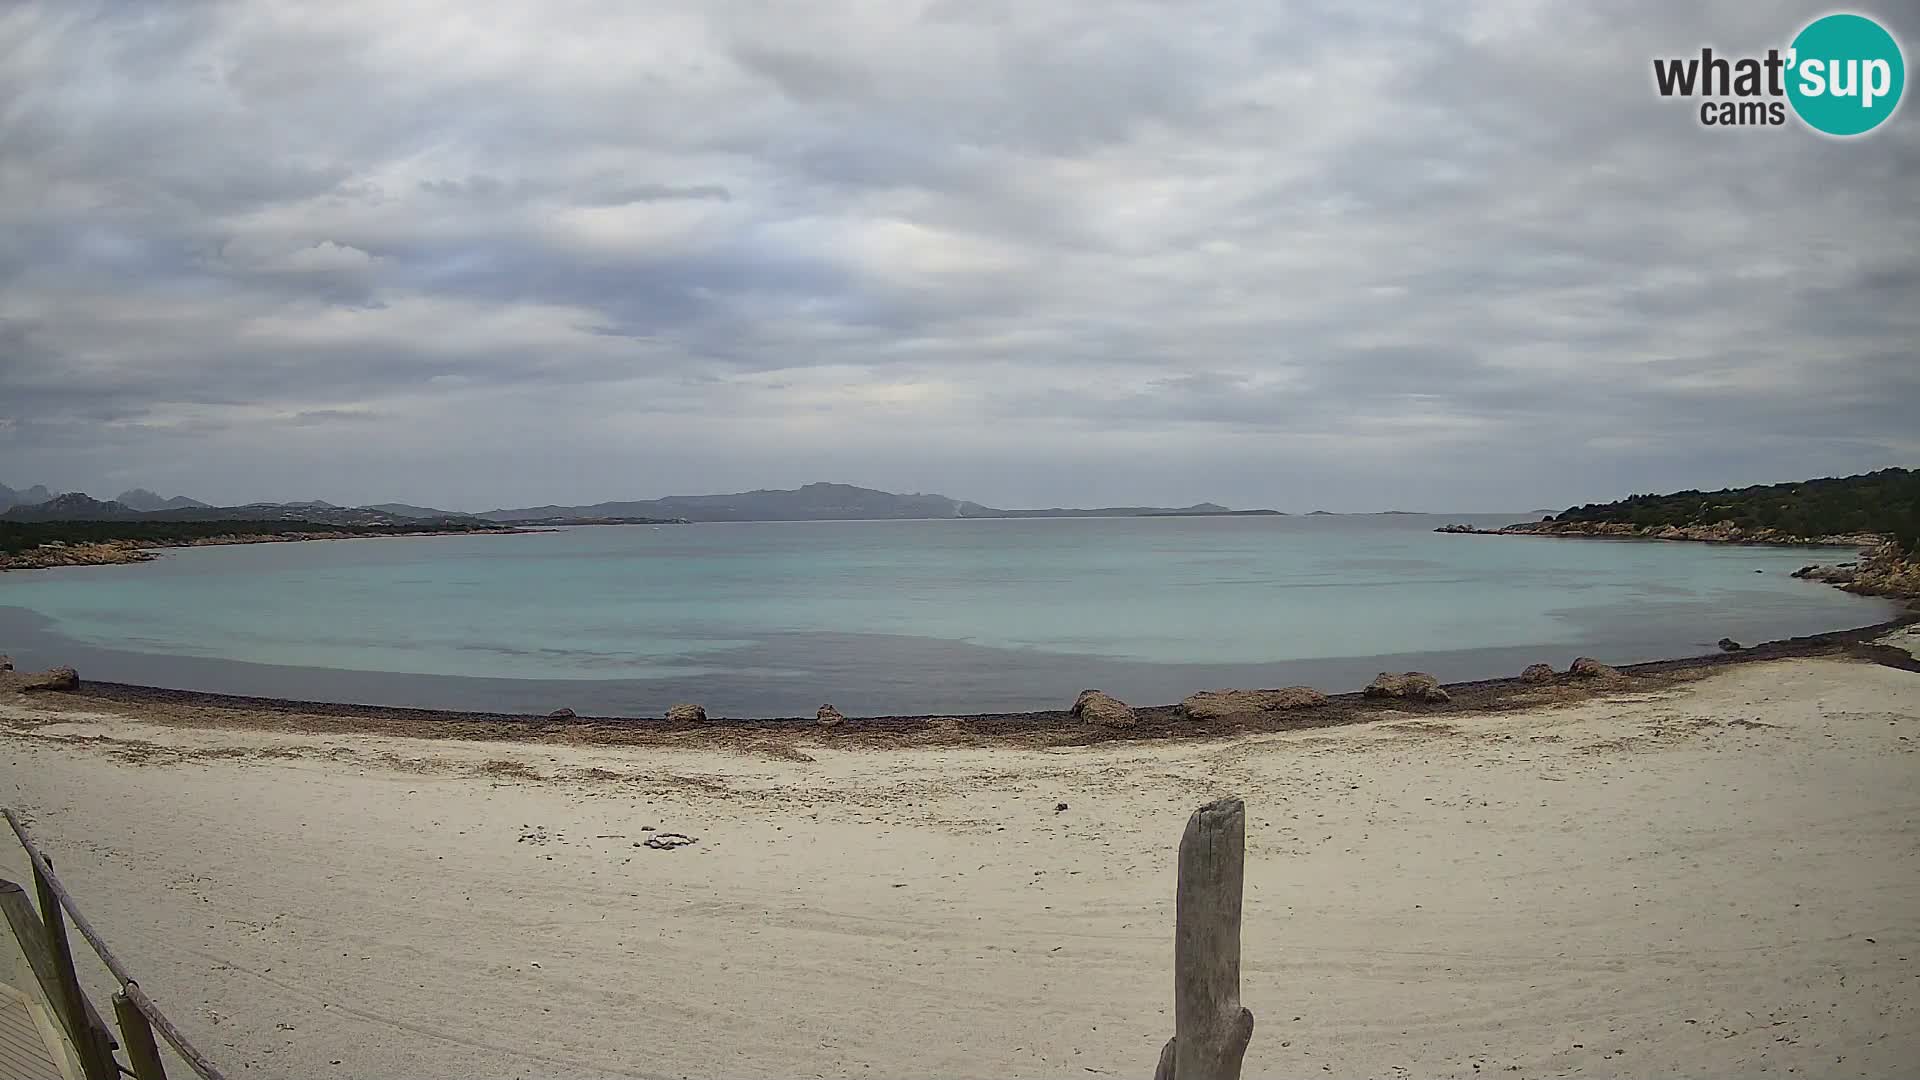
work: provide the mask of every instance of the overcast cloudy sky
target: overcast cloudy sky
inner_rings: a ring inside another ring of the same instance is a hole
[[[0,481],[111,494],[136,485],[223,502],[268,498],[420,502],[462,509],[785,486],[825,479],[1015,505],[1214,501],[1291,509],[1527,510],[1645,490],[1791,479],[1920,462],[1920,113],[1912,101],[1872,136],[1832,141],[1802,128],[1702,129],[1693,106],[1654,95],[1652,57],[1781,47],[1825,5],[1756,2],[1132,3],[1116,0],[688,2],[95,4],[63,0],[0,9]],[[1882,19],[1916,59],[1920,15],[1908,1],[1858,9]]]

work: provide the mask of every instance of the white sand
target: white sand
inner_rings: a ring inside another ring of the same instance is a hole
[[[0,701],[5,754],[0,800],[25,811],[91,915],[161,1003],[236,1077],[1146,1077],[1169,1033],[1173,850],[1189,810],[1224,792],[1249,800],[1244,999],[1258,1019],[1245,1073],[1271,1077],[1913,1075],[1920,1057],[1920,675],[1860,664],[1803,660],[1751,666],[1661,694],[1452,721],[1384,723],[1231,741],[1085,748],[850,751],[801,743],[805,755],[457,742],[163,727]],[[645,824],[697,835],[698,844],[671,853],[635,847]],[[23,859],[7,847],[0,873],[23,880]],[[505,776],[499,762],[530,766],[541,779]]]

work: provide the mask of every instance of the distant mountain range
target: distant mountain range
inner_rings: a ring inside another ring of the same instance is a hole
[[[1098,508],[1000,509],[935,494],[900,494],[842,484],[812,483],[793,490],[760,490],[729,494],[682,496],[570,506],[551,505],[494,510],[474,515],[403,503],[387,503],[349,508],[323,502],[254,503],[221,508],[182,496],[165,498],[145,489],[135,489],[104,503],[80,493],[53,494],[41,485],[18,492],[0,485],[0,518],[11,520],[299,520],[330,524],[403,524],[431,520],[477,520],[517,524],[558,524],[588,522],[688,522],[958,518],[1025,518],[1280,515],[1275,510],[1235,510],[1210,502],[1184,507],[1121,506]]]
[[[1238,514],[1277,515],[1277,510],[1238,511],[1206,502],[1183,508],[1133,506],[1080,509],[1003,510],[935,494],[899,494],[842,484],[819,482],[788,490],[762,490],[720,495],[672,496],[652,500],[608,502],[582,506],[545,506],[491,510],[477,516],[497,522],[519,522],[565,518],[617,518],[644,517],[682,519],[690,522],[963,518],[1200,516]]]
[[[170,498],[164,498],[146,489],[136,488],[120,494],[113,500],[130,509],[144,512],[205,507],[211,505],[185,496],[177,496]]]
[[[111,501],[128,510],[143,512],[204,507],[210,505],[184,496],[166,498],[146,489],[136,488],[122,493]],[[38,485],[22,490],[16,490],[0,483],[0,513],[16,507],[40,506],[56,501],[56,494],[43,485]]]
[[[227,507],[213,506],[186,498],[160,499],[156,496],[135,501],[148,505],[159,504],[160,509],[142,510],[117,499],[103,502],[78,492],[62,494],[37,503],[14,505],[0,513],[0,522],[101,521],[194,521],[295,522],[333,526],[421,527],[436,521],[479,522],[469,514],[420,517],[390,514],[371,508],[346,508],[323,502],[256,503]]]
[[[52,499],[55,495],[41,484],[22,490],[16,490],[0,483],[0,513],[16,506],[42,504]]]

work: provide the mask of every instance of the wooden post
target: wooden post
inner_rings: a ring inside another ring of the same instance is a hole
[[[1244,873],[1245,807],[1241,799],[1229,798],[1206,804],[1190,817],[1179,848],[1175,950],[1175,1035],[1163,1049],[1155,1074],[1156,1080],[1238,1080],[1253,1028],[1253,1016],[1239,1001],[1240,941]]]
[[[127,1054],[136,1080],[166,1080],[166,1073],[158,1051],[152,1030],[145,1016],[125,992],[116,992],[112,999]]]
[[[36,863],[34,870],[40,915],[53,965],[59,1007],[68,1019],[67,1028],[74,1041],[82,1067],[90,1080],[118,1080],[118,1068],[106,1044],[105,1033],[94,1025],[90,1008],[79,983],[66,930],[65,911],[47,878]]]

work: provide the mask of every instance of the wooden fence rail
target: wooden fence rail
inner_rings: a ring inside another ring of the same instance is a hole
[[[87,1080],[117,1080],[124,1071],[140,1080],[167,1080],[154,1037],[156,1031],[202,1080],[226,1080],[220,1070],[195,1048],[150,999],[88,921],[55,873],[52,865],[11,810],[0,810],[32,862],[39,905],[38,913],[26,902],[20,886],[0,882],[0,905],[71,1040]],[[114,1006],[131,1067],[122,1066],[115,1057],[116,1043],[110,1030],[80,988],[67,935],[68,918],[110,971],[121,988],[114,996]]]

